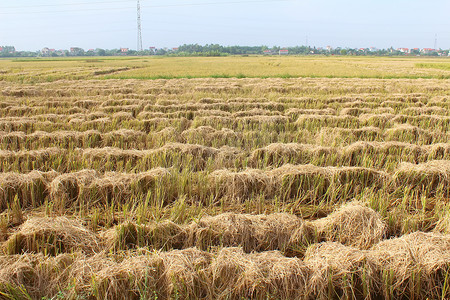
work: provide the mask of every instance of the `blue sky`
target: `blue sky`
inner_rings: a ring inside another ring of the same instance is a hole
[[[174,47],[186,43],[234,45],[275,45],[284,46],[305,45],[307,39],[310,46],[324,47],[328,45],[335,47],[375,47],[379,48],[398,47],[426,47],[433,48],[436,33],[438,41],[438,48],[450,49],[450,0],[373,0],[369,1],[341,0],[196,0],[141,0],[143,37],[144,49],[151,46],[162,47]],[[46,47],[60,49],[65,49],[76,46],[86,49],[93,48],[114,48],[127,47],[133,49],[137,48],[136,17],[136,0],[60,0],[38,1],[25,0],[13,1],[0,0],[0,45],[13,45],[18,50],[36,50]]]

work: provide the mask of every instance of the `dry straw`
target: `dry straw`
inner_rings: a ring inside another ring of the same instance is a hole
[[[68,253],[80,250],[88,254],[92,254],[99,249],[97,237],[92,232],[85,228],[81,222],[77,220],[64,217],[47,218],[47,217],[42,218],[36,217],[28,220],[20,227],[19,231],[12,235],[3,246],[4,251],[8,254],[35,253],[41,252],[50,255],[56,255],[62,253]]]
[[[40,299],[44,297],[52,298],[63,290],[69,281],[68,271],[75,258],[74,256],[67,254],[62,254],[55,257],[50,257],[39,254],[24,254],[18,255],[0,256],[0,290],[1,296],[5,299]]]
[[[392,299],[403,297],[422,299],[431,298],[431,299],[446,298],[450,295],[448,279],[450,259],[450,241],[449,237],[441,234],[416,232],[394,239],[383,241],[371,248],[368,254],[372,259],[380,265],[382,283],[381,287],[385,297]]]
[[[379,242],[386,236],[387,226],[378,213],[372,209],[365,206],[358,202],[351,202],[342,206],[334,212],[326,217],[313,222],[319,237],[328,241],[334,241],[349,246],[355,247],[361,249],[367,249]]]
[[[308,223],[293,215],[282,213],[267,215],[255,215],[226,213],[211,217],[206,217],[192,223],[186,229],[188,236],[187,245],[196,247],[206,250],[213,246],[233,247],[240,246],[246,252],[274,250],[279,250],[290,255],[300,255],[306,246],[314,240],[314,230]]]
[[[379,282],[376,264],[368,260],[364,252],[356,248],[348,247],[336,242],[327,242],[312,245],[307,249],[304,261],[311,269],[311,277],[309,278],[307,288],[308,296],[315,299],[331,299],[335,298],[342,299],[371,299],[371,296],[377,293],[377,283]]]
[[[12,205],[17,197],[18,204],[21,208],[38,207],[43,204],[48,194],[47,186],[52,179],[57,175],[56,172],[45,172],[34,171],[27,174],[13,173],[0,173],[0,209],[4,210]]]
[[[299,299],[304,298],[308,278],[310,270],[302,261],[296,258],[287,258],[277,251],[269,251],[262,253],[245,254],[241,248],[224,248],[218,252],[211,265],[208,271],[212,281],[213,294],[211,296],[212,299],[264,299],[268,298],[283,299]]]
[[[415,191],[422,192],[420,193],[431,197],[440,195],[447,198],[450,193],[450,160],[437,160],[435,161],[429,161],[425,163],[417,164],[405,163],[401,163],[394,175],[394,179],[396,180],[398,186],[407,187]]]
[[[169,221],[164,221],[159,223],[142,224],[142,225],[130,222],[115,226],[115,227],[102,233],[101,237],[105,244],[106,248],[114,251],[125,250],[142,247],[147,247],[151,249],[158,250],[182,249],[186,245],[187,237],[186,228]]]

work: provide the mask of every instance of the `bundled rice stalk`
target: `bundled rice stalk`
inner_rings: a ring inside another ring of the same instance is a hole
[[[450,297],[450,292],[448,280],[448,275],[450,271],[450,237],[435,233],[431,233],[415,232],[401,237],[380,242],[371,248],[368,254],[379,266],[381,281],[381,287],[384,298],[389,299],[407,298],[412,299],[444,299]]]
[[[68,274],[75,257],[69,254],[62,254],[55,257],[50,257],[39,254],[23,254],[21,255],[16,255],[0,256],[0,295],[5,299],[33,299],[52,298],[60,291],[66,288],[69,280]]]
[[[164,168],[156,168],[143,172],[134,175],[132,180],[130,188],[135,196],[145,196],[150,192],[162,198],[162,200],[169,201],[175,198],[177,193],[173,189],[173,187],[176,187],[176,181],[171,177],[172,173],[170,169]],[[157,191],[166,191],[166,194],[157,194]]]
[[[322,145],[333,146],[338,146],[345,145],[353,143],[357,141],[374,141],[379,140],[382,135],[382,130],[376,127],[367,127],[351,129],[343,128],[337,128],[323,127],[320,131],[316,136],[316,142]]]
[[[325,115],[300,115],[296,121],[295,124],[300,128],[306,129],[312,131],[316,131],[323,127],[334,127],[351,128],[360,127],[360,121],[357,117],[351,116],[345,115],[347,116]]]
[[[216,155],[221,151],[215,148],[202,146],[203,145],[176,143],[168,143],[162,147],[153,150],[149,150],[145,159],[150,162],[149,164],[160,166],[182,166],[186,167],[187,166],[194,171],[203,170],[209,160],[215,160]]]
[[[450,234],[450,211],[447,211],[439,220],[436,225],[434,229],[435,232],[445,234]]]
[[[348,146],[343,149],[343,164],[351,166],[364,166],[370,163],[370,167],[378,167],[383,168],[392,164],[397,164],[400,157],[403,161],[416,162],[425,160],[427,156],[426,148],[411,144],[398,142],[357,142]]]
[[[44,172],[34,171],[27,174],[13,173],[0,173],[0,210],[4,210],[12,206],[13,202],[17,199],[21,208],[36,208],[43,204],[48,194],[48,190],[47,188],[49,183]]]
[[[430,145],[425,146],[423,147],[426,151],[428,160],[450,160],[450,143],[438,143]],[[450,133],[449,131],[448,136],[449,138],[446,140],[450,140]]]
[[[378,282],[379,282],[377,265],[368,259],[366,253],[356,248],[345,246],[339,243],[333,242],[326,242],[324,243],[314,244],[307,249],[304,261],[311,270],[311,275],[306,286],[307,296],[314,299],[377,299],[378,295]]]
[[[69,295],[75,298],[82,296],[94,299],[108,299],[112,300],[121,299],[133,299],[137,300],[142,299],[169,299],[167,292],[169,284],[164,276],[165,270],[164,262],[162,258],[156,255],[140,255],[130,257],[119,263],[110,261],[103,265],[93,264],[97,268],[81,276],[80,272],[73,272],[80,282],[78,290],[73,291]],[[104,261],[104,257],[99,257],[98,262]],[[94,278],[94,280],[89,281],[89,277]],[[79,268],[84,267],[80,264]]]
[[[209,189],[214,196],[219,199],[222,198],[249,199],[253,196],[258,195],[264,195],[269,198],[274,192],[274,182],[272,177],[266,172],[256,169],[250,169],[240,172],[233,172],[226,169],[221,170],[217,170],[213,172],[208,176],[209,180]]]
[[[240,138],[240,134],[230,129],[224,128],[217,130],[210,126],[200,126],[200,127],[188,129],[182,132],[182,136],[187,142],[192,143],[201,143],[202,145],[211,146],[219,141],[225,145],[235,144],[238,139]]]
[[[290,117],[292,121],[293,120],[297,120],[300,115],[334,115],[336,114],[336,110],[331,108],[315,109],[306,109],[294,108],[290,108],[285,111],[284,115]]]
[[[383,129],[390,126],[396,116],[396,115],[388,113],[379,114],[368,113],[359,115],[359,121],[362,125],[367,126],[374,126]]]
[[[148,252],[139,255],[131,254],[126,259],[119,263],[101,256],[89,259],[72,268],[72,276],[78,279],[74,290],[70,296],[74,298],[84,297],[94,299],[197,299],[210,298],[211,283],[207,271],[212,259],[212,254],[193,248],[182,250],[175,250],[167,252]]]
[[[186,244],[189,246],[195,246],[201,249],[206,250],[216,246],[231,247],[241,246],[245,252],[275,250],[279,250],[290,256],[298,255],[301,256],[306,246],[314,240],[314,231],[308,223],[297,217],[291,214],[281,213],[266,215],[257,215],[226,213],[211,217],[206,217],[191,223],[187,228],[188,239]]]
[[[343,116],[352,116],[356,117],[362,114],[365,114],[370,112],[372,110],[368,108],[348,107],[343,107],[339,112],[340,115]]]
[[[143,132],[130,129],[121,129],[110,132],[103,135],[103,140],[102,142],[103,146],[116,146],[128,148],[136,148],[141,147],[145,148],[147,140],[147,134]]]
[[[211,286],[213,291],[211,295],[213,299],[300,299],[305,298],[307,282],[310,274],[310,270],[299,258],[287,258],[277,251],[269,251],[262,253],[257,253],[247,254],[240,248],[225,248],[220,250],[215,258],[212,262],[208,270],[212,280]]]
[[[243,164],[244,162],[247,158],[247,153],[236,147],[222,146],[222,147],[217,150],[219,150],[215,157],[214,162],[214,167],[233,168],[240,168]]]
[[[406,163],[401,163],[394,174],[394,178],[397,185],[400,188],[408,187],[410,191],[419,195],[423,195],[429,197],[439,197],[437,196],[448,197],[450,194],[450,160],[437,160],[433,161],[429,161],[425,163],[416,164]]]
[[[142,247],[147,247],[156,250],[161,250],[182,249],[186,242],[187,237],[187,233],[185,228],[169,221],[164,221],[159,223],[141,224],[136,224],[131,222],[118,225],[104,233],[102,237],[105,242],[107,249],[111,249],[113,251],[125,250]]]
[[[108,270],[108,274],[112,281],[112,285],[114,286],[113,281],[117,276],[114,267],[118,265],[118,264],[114,256],[107,255],[103,252],[91,256],[87,256],[80,254],[73,262],[68,272],[70,280],[70,283],[66,282],[66,288],[61,291],[62,296],[68,299],[87,298],[91,297],[93,299],[104,299],[105,291],[109,286],[102,282],[105,278],[101,272],[104,270]],[[126,285],[121,287],[125,288],[119,292],[125,296],[121,297],[119,293],[115,299],[123,299],[128,295],[129,291],[125,289]],[[122,274],[128,273],[126,277],[120,277],[126,282],[131,276],[130,269],[123,269]]]
[[[8,254],[37,253],[41,252],[46,255],[57,255],[61,253],[67,253],[79,251],[83,251],[84,253],[91,254],[98,250],[98,242],[97,238],[92,232],[85,228],[81,222],[77,220],[73,220],[63,217],[57,217],[53,218],[45,217],[36,217],[28,220],[20,227],[19,231],[12,235],[3,246],[3,250]]]
[[[139,160],[143,158],[146,155],[147,151],[131,150],[123,150],[118,148],[108,147],[103,148],[81,149],[76,149],[75,153],[78,160],[86,160],[85,164],[89,166],[98,166],[99,170],[106,169],[112,166],[115,166],[120,164],[124,166],[128,164],[134,166],[138,164]]]
[[[214,256],[210,253],[201,251],[195,248],[189,248],[182,250],[174,250],[166,253],[162,252],[159,252],[159,257],[161,257],[164,262],[165,271],[163,280],[168,283],[162,293],[169,296],[166,298],[193,299],[202,299],[210,297],[211,293],[211,278],[208,269]]]
[[[382,171],[378,171],[370,168],[354,167],[342,167],[338,168],[332,167],[328,167],[330,173],[332,173],[332,182],[333,190],[330,198],[334,200],[342,199],[343,200],[355,197],[361,193],[366,188],[379,189],[383,188],[389,190],[392,185],[392,180],[390,175]]]
[[[304,164],[309,163],[314,159],[319,159],[323,157],[332,155],[332,149],[330,148],[304,144],[290,143],[286,144],[278,143],[274,143],[262,148],[257,149],[252,152],[249,158],[249,164],[255,167],[275,166],[275,167],[290,163],[297,164]]]
[[[397,124],[392,128],[385,130],[385,135],[388,140],[397,141],[401,141],[413,143],[416,142],[420,142],[424,144],[430,144],[432,141],[433,134],[416,126],[413,126],[409,124]]]
[[[132,190],[130,189],[132,181],[135,177],[135,174],[128,174],[113,172],[104,173],[104,176],[96,178],[88,185],[84,187],[83,193],[80,195],[79,200],[81,206],[88,206],[92,207],[97,206],[103,206],[114,203],[125,203],[125,201],[130,199],[132,195]]]
[[[48,148],[46,149],[29,151],[25,150],[15,152],[11,151],[0,150],[0,168],[5,172],[9,171],[28,172],[36,169],[36,166],[39,166],[39,170],[48,171],[67,165],[65,160],[67,151],[59,148]]]
[[[2,149],[16,151],[22,148],[23,144],[27,139],[27,137],[24,132],[8,132],[10,133],[5,132],[1,132],[0,138],[0,142],[2,146]]]
[[[331,169],[318,167],[311,165],[296,165],[286,164],[279,168],[270,171],[270,174],[276,178],[277,186],[277,191],[282,199],[288,200],[291,199],[296,199],[305,200],[309,202],[319,202],[328,195],[332,186],[332,176]]]
[[[326,217],[313,222],[313,224],[316,228],[318,237],[328,241],[339,242],[345,245],[355,247],[361,249],[367,249],[379,242],[385,237],[387,226],[378,213],[356,201],[344,205],[334,212]]]
[[[56,178],[51,184],[51,198],[55,206],[60,209],[65,208],[87,207],[102,206],[113,203],[115,204],[124,203],[132,198],[137,199],[144,199],[150,194],[154,197],[159,197],[159,200],[170,201],[177,195],[173,188],[175,186],[171,182],[170,172],[166,169],[162,168],[157,168],[145,172],[136,174],[132,173],[128,173],[108,172],[100,176],[95,170],[84,170],[76,173],[64,174]]]
[[[414,116],[425,115],[447,115],[449,110],[442,107],[432,106],[430,107],[409,107],[403,110],[401,113],[408,115]]]
[[[78,172],[73,173],[63,174],[57,177],[51,182],[50,187],[50,197],[52,201],[56,208],[62,210],[71,208],[74,204],[78,202],[79,197],[84,191],[85,187],[95,180],[99,175],[95,170],[83,170]]]

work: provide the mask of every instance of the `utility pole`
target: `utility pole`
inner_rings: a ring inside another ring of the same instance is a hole
[[[437,34],[435,34],[435,40],[434,45],[434,49],[437,50]]]
[[[137,47],[137,51],[143,51],[142,35],[141,18],[141,14],[140,1],[138,0],[137,3],[137,22],[138,34]]]

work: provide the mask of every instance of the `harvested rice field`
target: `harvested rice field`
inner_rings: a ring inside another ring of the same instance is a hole
[[[449,71],[438,69],[414,69],[414,60],[346,59],[364,70],[376,70],[366,78],[342,75],[278,78],[259,74],[254,78],[211,77],[206,73],[191,78],[147,79],[129,78],[136,71],[145,72],[153,61],[150,57],[143,68],[138,67],[139,60],[116,60],[95,68],[84,62],[56,61],[53,72],[49,61],[29,62],[0,61],[0,165],[0,299],[450,299],[450,88]],[[408,70],[427,78],[379,78],[382,73]],[[311,64],[315,60],[299,58],[298,64]],[[195,59],[189,57],[192,70],[197,70]],[[173,77],[184,77],[183,73],[172,73]],[[334,67],[338,62],[329,58]],[[203,58],[197,62],[204,67]]]

